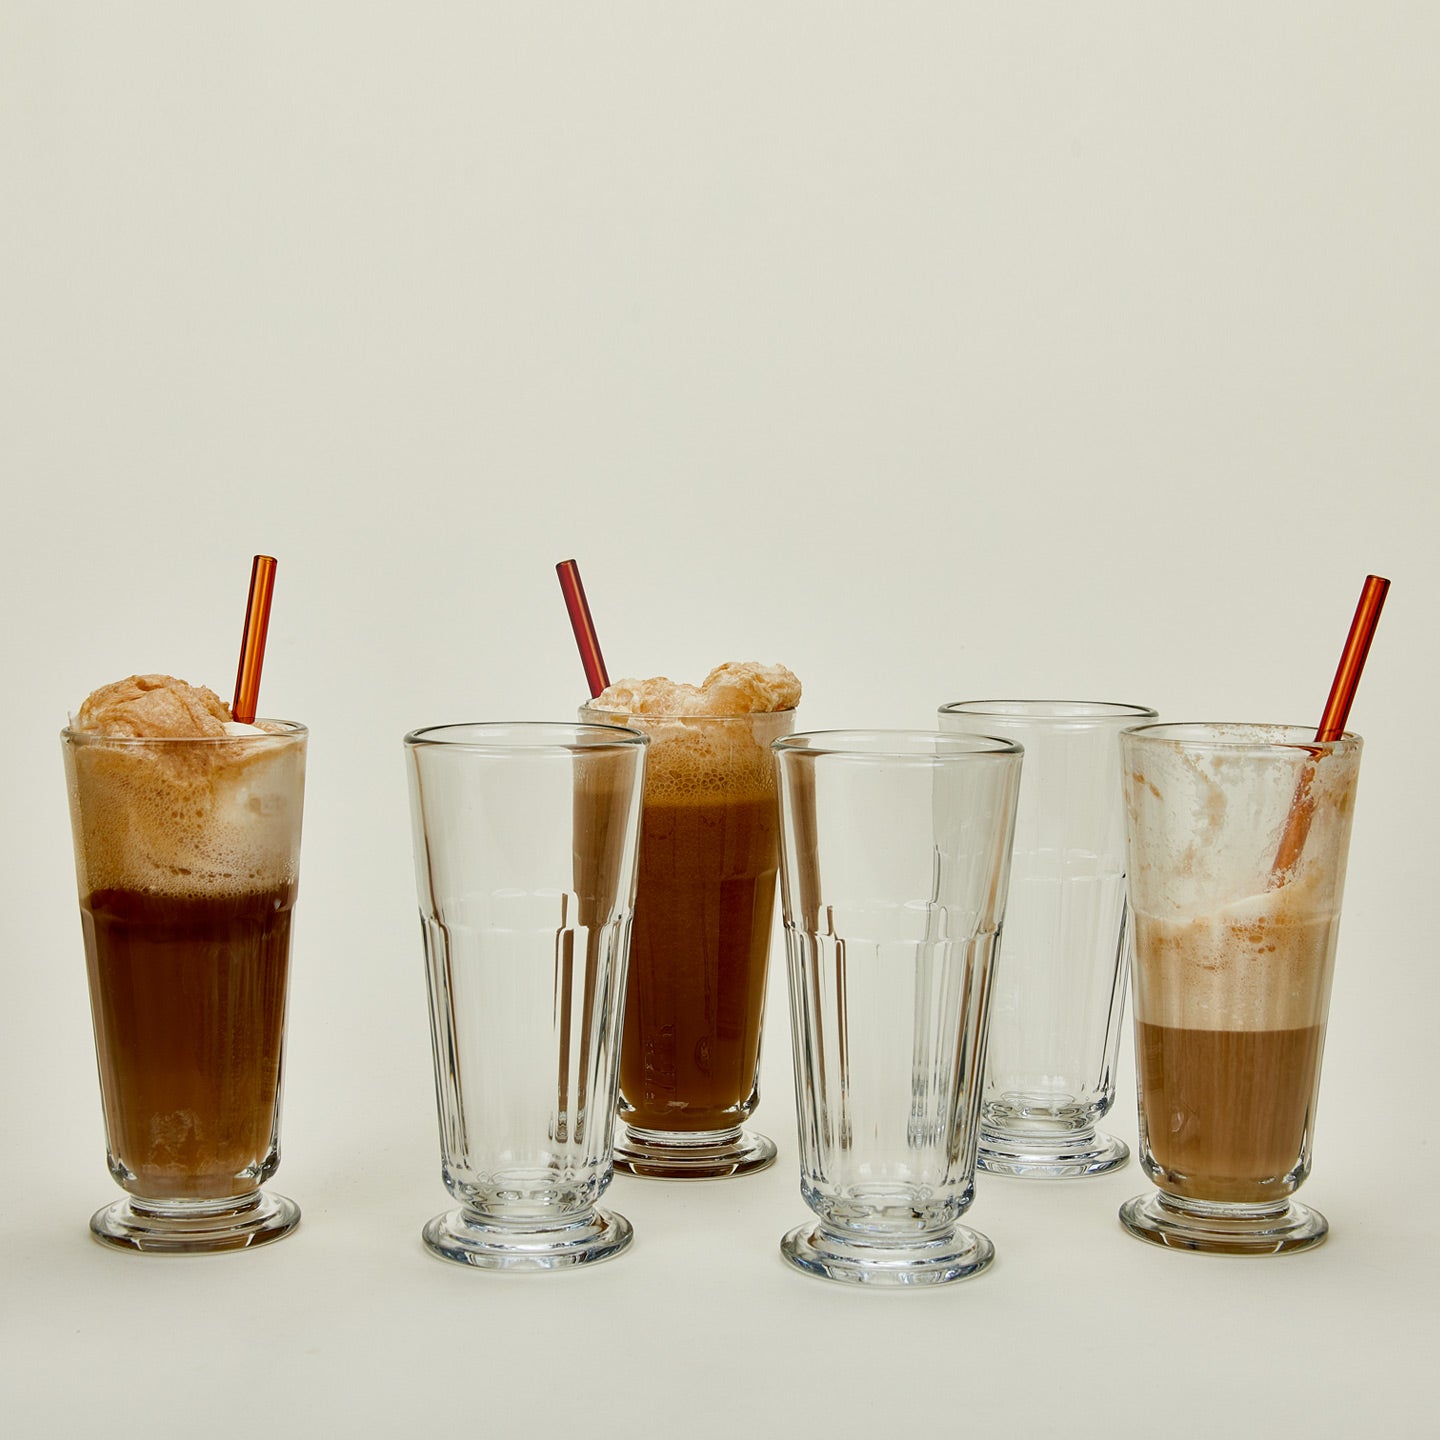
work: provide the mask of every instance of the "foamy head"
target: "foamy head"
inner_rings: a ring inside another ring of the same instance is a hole
[[[302,726],[270,720],[246,727],[229,720],[229,710],[211,692],[167,677],[143,676],[103,687],[88,699],[64,737],[80,893],[119,888],[194,898],[273,888],[293,883],[297,875],[304,774],[306,732]]]
[[[1136,1017],[1149,1024],[1215,1030],[1292,1029],[1323,1023],[1327,1013],[1361,746],[1357,737],[1315,746],[1311,732],[1290,726],[1151,726],[1122,738],[1129,845],[1128,891],[1135,924],[1134,996]],[[1280,871],[1276,864],[1297,808],[1306,815],[1305,841],[1295,860]]]
[[[796,709],[802,692],[798,678],[783,665],[766,666],[755,662],[727,662],[713,669],[699,687],[665,678],[623,679],[612,684],[590,703],[590,709],[634,715],[731,717]]]
[[[592,722],[620,724],[642,731],[651,737],[646,767],[645,795],[647,804],[704,803],[719,795],[735,799],[774,795],[774,778],[770,744],[791,732],[801,692],[800,681],[784,665],[766,666],[751,662],[728,662],[713,669],[700,686],[677,683],[665,677],[619,680],[581,710],[582,718]]]
[[[1159,917],[1141,912],[1135,913],[1135,1011],[1144,1023],[1202,1030],[1261,1031],[1301,1028],[1326,1022],[1340,914],[1316,904],[1302,885],[1288,885],[1249,897],[1207,915]]]

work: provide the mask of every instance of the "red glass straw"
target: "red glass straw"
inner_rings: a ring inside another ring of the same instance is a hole
[[[1389,580],[1373,575],[1367,575],[1317,732],[1316,740],[1327,743],[1339,739],[1343,732],[1390,584]]]
[[[258,697],[275,578],[276,562],[272,556],[256,555],[253,561],[242,642],[232,707],[232,720],[250,725],[256,717]]]
[[[1367,576],[1352,620],[1315,738],[1318,743],[1332,743],[1342,736],[1390,583],[1388,579],[1372,575]],[[1312,767],[1307,767],[1299,783],[1273,867],[1271,885],[1278,885],[1298,861],[1308,835],[1313,809],[1309,794]]]
[[[576,562],[572,559],[557,563],[556,569],[591,696],[596,697],[608,686],[609,680],[590,611]]]

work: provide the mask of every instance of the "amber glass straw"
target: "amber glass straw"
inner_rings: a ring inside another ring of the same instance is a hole
[[[1316,736],[1316,741],[1330,743],[1342,735],[1390,583],[1388,579],[1369,574],[1365,581]]]
[[[1341,655],[1315,738],[1318,743],[1331,743],[1342,736],[1389,586],[1389,580],[1372,574],[1367,576]],[[1310,771],[1308,767],[1299,784],[1273,868],[1272,885],[1280,883],[1299,859],[1308,833],[1313,808],[1309,796]]]
[[[592,699],[597,696],[610,684],[576,561],[570,559],[558,563],[556,569]]]
[[[253,723],[256,716],[259,690],[277,562],[272,556],[256,555],[253,561],[243,636],[232,707],[232,720],[247,724]]]

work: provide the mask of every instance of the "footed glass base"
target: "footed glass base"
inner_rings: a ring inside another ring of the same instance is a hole
[[[1129,1159],[1129,1148],[1122,1140],[1093,1130],[1013,1133],[982,1129],[977,1157],[977,1167],[989,1173],[1032,1178],[1082,1178],[1110,1173],[1124,1167]]]
[[[1274,1205],[1247,1205],[1182,1199],[1160,1192],[1134,1197],[1122,1206],[1119,1213],[1122,1225],[1137,1238],[1169,1248],[1219,1255],[1252,1256],[1298,1252],[1320,1245],[1328,1233],[1328,1221],[1318,1212],[1291,1200]]]
[[[485,1269],[513,1271],[545,1271],[602,1262],[619,1254],[631,1244],[634,1235],[630,1222],[622,1215],[597,1207],[593,1212],[564,1225],[535,1230],[512,1223],[498,1223],[458,1210],[436,1216],[423,1227],[422,1238],[430,1252],[443,1260]]]
[[[843,1283],[886,1288],[898,1288],[945,1284],[967,1279],[989,1266],[995,1254],[992,1242],[983,1234],[958,1225],[938,1235],[918,1237],[908,1244],[899,1236],[886,1243],[875,1243],[830,1229],[823,1224],[803,1224],[785,1235],[779,1247],[785,1260],[808,1274]]]
[[[97,1240],[108,1246],[147,1253],[179,1255],[217,1253],[254,1247],[285,1237],[300,1223],[300,1207],[284,1196],[258,1190],[238,1199],[153,1202],[130,1196],[100,1210],[91,1218],[90,1229]]]
[[[624,1125],[614,1150],[614,1171],[644,1178],[683,1179],[724,1178],[757,1172],[770,1166],[776,1158],[776,1146],[768,1137],[739,1127],[717,1132],[684,1133],[648,1130]]]

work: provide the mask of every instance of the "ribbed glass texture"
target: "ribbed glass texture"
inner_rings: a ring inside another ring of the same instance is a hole
[[[776,746],[780,776],[783,904],[790,985],[802,1194],[821,1223],[788,1234],[781,1251],[800,1268],[838,1281],[912,1286],[962,1278],[984,1267],[993,1252],[987,1239],[955,1223],[971,1204],[992,966],[1002,917],[1020,765],[1020,749],[1002,741],[925,732],[848,732],[797,736]]]
[[[1003,950],[997,969],[983,1104],[979,1165],[999,1173],[1064,1178],[1105,1173],[1125,1164],[1129,1150],[1118,1138],[1097,1133],[1096,1124],[1112,1107],[1127,974],[1124,813],[1121,801],[1119,736],[1124,729],[1156,719],[1153,709],[1104,701],[961,701],[940,709],[942,730],[978,730],[1011,738],[1025,747]]]
[[[576,924],[579,896],[570,892],[539,896],[487,895],[467,921],[464,903],[449,907],[446,919],[424,917],[425,948],[430,991],[443,1174],[454,1198],[486,1212],[541,1222],[596,1204],[608,1179],[608,1157],[615,1083],[613,1052],[619,1036],[618,979],[627,923],[622,917],[596,928]]]
[[[799,1001],[794,1013],[798,1062],[805,1080],[796,1093],[800,1103],[801,1189],[809,1206],[828,1223],[864,1231],[924,1233],[951,1225],[971,1203],[977,1093],[961,1083],[980,1046],[995,932],[944,939],[945,912],[919,907],[824,907],[824,933],[792,932],[790,957]]]
[[[446,1258],[501,1268],[546,1268],[615,1254],[630,1238],[627,1222],[594,1209],[609,1182],[627,953],[634,895],[645,738],[613,727],[534,725],[444,727],[407,736],[418,892],[426,958],[443,1176],[462,1209],[427,1228],[427,1243]]]

